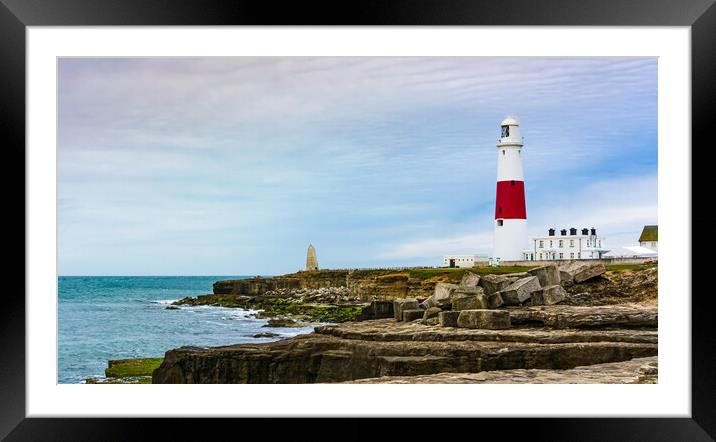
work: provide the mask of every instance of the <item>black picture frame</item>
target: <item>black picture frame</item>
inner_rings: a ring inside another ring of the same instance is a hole
[[[712,144],[710,131],[716,100],[716,7],[713,0],[540,0],[520,0],[481,2],[466,0],[367,0],[356,2],[303,1],[299,2],[192,0],[187,1],[139,0],[0,0],[0,110],[0,126],[6,171],[2,176],[5,192],[6,221],[26,234],[24,215],[20,227],[19,207],[25,212],[25,192],[13,191],[25,183],[25,33],[28,26],[253,25],[428,25],[451,26],[478,25],[586,26],[690,26],[692,34],[692,145],[708,149]],[[25,260],[6,253],[9,258],[5,267],[12,289],[5,292],[0,309],[0,436],[12,440],[123,440],[140,439],[148,436],[147,427],[156,427],[169,439],[184,439],[199,427],[205,437],[225,430],[236,431],[236,422],[226,419],[212,421],[151,419],[89,419],[25,418],[25,290]],[[692,296],[692,418],[576,418],[502,419],[460,420],[459,428],[448,433],[466,431],[476,437],[508,431],[510,436],[538,440],[713,440],[716,436],[716,347],[709,304],[713,295]],[[340,429],[339,434],[313,422],[298,425],[293,422],[255,422],[259,428],[271,427],[272,438],[282,433],[300,439],[324,430],[333,437],[356,439],[372,438],[376,433],[395,434],[405,437],[429,436],[431,427],[444,435],[459,422],[422,423],[390,421],[378,432],[375,420],[333,419],[330,425]],[[697,271],[691,274],[705,274],[705,266],[692,260]],[[706,221],[707,213],[692,215],[692,221]],[[20,235],[6,232],[6,238],[20,242]],[[692,184],[695,193],[703,187]],[[242,427],[254,424],[242,421]]]

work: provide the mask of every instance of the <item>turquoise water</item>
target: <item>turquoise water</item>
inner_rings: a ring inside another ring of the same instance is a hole
[[[215,346],[248,342],[266,342],[280,338],[252,338],[253,334],[264,332],[276,333],[284,337],[312,331],[312,328],[276,328],[262,327],[267,321],[249,317],[250,311],[238,309],[204,306],[189,307],[181,306],[179,310],[166,310],[168,304],[183,297],[211,293],[213,283],[218,280],[246,278],[238,276],[109,277],[60,276],[58,281],[59,291],[58,316],[58,383],[81,383],[88,377],[102,377],[108,360],[138,357],[162,357],[167,350],[182,346]]]

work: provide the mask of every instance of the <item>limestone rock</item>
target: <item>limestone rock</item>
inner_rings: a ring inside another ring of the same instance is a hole
[[[402,313],[402,319],[404,322],[408,322],[420,319],[422,319],[424,314],[424,310],[417,308],[419,309],[411,309],[403,310]]]
[[[423,311],[424,312],[422,318],[426,320],[432,318],[437,317],[438,315],[442,310],[438,307],[431,307]]]
[[[460,312],[458,311],[444,311],[439,314],[439,325],[443,327],[458,327],[457,322]]]
[[[394,302],[393,309],[394,313],[394,317],[397,321],[401,321],[403,317],[403,311],[411,309],[419,309],[418,301],[414,298],[408,298],[406,299],[397,299],[392,302]]]
[[[489,304],[487,295],[483,294],[476,294],[474,295],[466,295],[455,297],[453,297],[452,310],[457,311],[466,310],[481,309],[485,309],[489,308]]]
[[[468,289],[477,287],[480,280],[480,276],[474,273],[468,271],[464,274],[460,283],[459,284],[459,289]]]
[[[561,285],[552,285],[554,286],[545,287],[532,293],[532,297],[531,301],[532,305],[551,305],[556,304],[563,301],[567,297],[567,293]]]
[[[484,289],[485,293],[489,295],[499,291],[505,288],[517,279],[513,278],[509,278],[502,275],[489,274],[482,277],[479,282],[480,286]]]
[[[522,303],[529,299],[532,293],[540,289],[541,287],[537,276],[530,276],[518,280],[499,292],[505,305],[517,305]]]
[[[424,319],[420,322],[424,324],[424,325],[435,326],[439,324],[439,319],[436,315],[436,317],[432,317],[427,319]]]
[[[457,320],[458,327],[478,329],[506,329],[510,328],[510,316],[509,312],[502,310],[477,309],[475,310],[461,310]]]
[[[657,308],[608,306],[596,308],[555,305],[544,307],[521,307],[491,312],[510,311],[510,321],[516,323],[513,311],[530,312],[538,316],[524,318],[528,327],[493,330],[427,326],[416,322],[396,322],[391,319],[364,321],[317,327],[315,332],[266,343],[249,343],[209,348],[185,347],[167,351],[163,363],[152,375],[152,383],[263,383],[307,383],[338,382],[384,376],[413,376],[444,373],[480,373],[494,370],[527,369],[545,369],[564,370],[578,366],[630,360],[636,358],[656,355],[658,351],[658,332],[654,329],[636,328],[595,330],[594,325],[625,321],[624,324],[644,324],[655,319]],[[540,318],[551,326],[554,321],[563,328],[529,328]],[[572,325],[576,322],[585,324],[577,330]]]
[[[433,295],[423,302],[421,305],[423,308],[436,307],[441,307],[446,306],[450,304],[450,297],[453,292],[458,289],[458,285],[454,284],[446,283],[436,283],[435,288]]]
[[[487,296],[488,306],[488,308],[493,309],[497,308],[503,305],[503,300],[501,295],[498,291],[494,293],[489,295],[485,295]]]
[[[556,265],[552,264],[528,270],[528,273],[538,278],[540,286],[545,287],[560,284],[560,273]]]
[[[563,286],[567,287],[574,284],[574,275],[571,273],[561,268],[559,269],[560,275],[560,282]]]
[[[560,267],[560,275],[565,274],[567,275],[568,280],[574,283],[581,283],[595,277],[600,275],[606,271],[605,267],[603,263],[598,263],[574,261],[566,264]]]
[[[381,319],[386,318],[390,318],[394,317],[394,301],[390,300],[374,300],[367,306],[363,307],[360,318],[362,320]]]
[[[510,308],[510,314],[512,324],[521,324],[533,326],[540,323],[545,326],[557,329],[587,328],[588,329],[618,327],[640,328],[647,327],[657,328],[658,324],[658,306],[632,305],[577,306],[563,305],[558,305]]]
[[[414,376],[385,376],[374,378],[369,378],[346,382],[358,384],[463,384],[563,384],[650,384],[657,383],[658,373],[658,356],[652,356],[624,361],[580,366],[569,369],[556,370],[548,369],[518,369],[485,371],[474,373],[457,373],[453,372]]]
[[[591,263],[581,267],[575,272],[574,277],[574,283],[581,283],[602,274],[606,271],[605,267],[603,263]]]

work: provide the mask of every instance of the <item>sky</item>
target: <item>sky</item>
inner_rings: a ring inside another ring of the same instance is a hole
[[[610,249],[636,244],[643,225],[657,223],[657,58],[405,57],[191,57],[182,58],[61,58],[58,62],[58,262],[60,275],[276,275],[305,268],[307,245],[314,244],[320,268],[441,266],[444,253],[491,253],[500,120],[508,114],[519,117],[524,138],[523,162],[529,235],[544,235],[548,228],[595,227]]]

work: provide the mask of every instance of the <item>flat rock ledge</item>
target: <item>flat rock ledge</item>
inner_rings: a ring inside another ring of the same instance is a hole
[[[581,306],[559,305],[508,308],[513,325],[525,325],[536,324],[556,328],[594,328],[617,327],[645,327],[656,328],[658,324],[658,306],[622,304],[620,305],[594,306]]]
[[[317,327],[315,332],[273,342],[208,348],[184,347],[168,351],[162,364],[152,373],[152,383],[330,383],[372,378],[414,376],[460,376],[498,370],[505,376],[487,375],[484,382],[501,382],[511,376],[529,378],[530,374],[512,375],[503,372],[518,370],[564,370],[647,357],[656,356],[658,349],[656,328],[656,311],[643,306],[611,306],[605,309],[555,305],[543,307],[510,308],[510,318],[526,323],[506,330],[470,329],[424,325],[419,321],[397,323],[392,319],[375,320]]]
[[[440,342],[463,341],[486,341],[540,343],[601,342],[657,343],[658,335],[657,330],[643,328],[631,329],[610,329],[604,330],[582,329],[552,329],[547,327],[531,328],[515,328],[503,330],[473,329],[423,325],[417,322],[397,323],[391,320],[376,320],[338,325],[328,325],[316,327],[314,333],[339,337],[343,339],[367,341],[425,341]]]
[[[658,379],[658,357],[636,358],[628,361],[580,366],[570,369],[562,370],[522,369],[480,372],[481,373],[440,373],[431,375],[409,376],[390,376],[349,381],[345,383],[364,384],[482,384],[488,383],[495,384],[611,384],[656,384]]]

